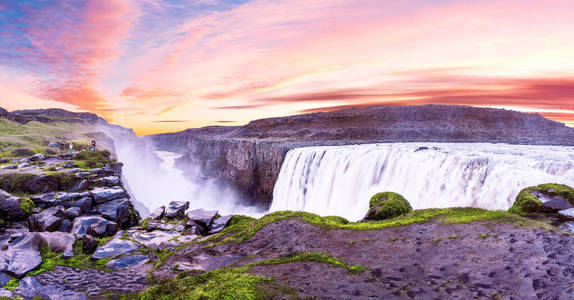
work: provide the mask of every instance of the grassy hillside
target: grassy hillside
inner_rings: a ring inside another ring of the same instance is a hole
[[[49,154],[54,151],[65,151],[65,149],[61,150],[53,147],[48,148],[48,144],[51,142],[67,143],[74,142],[76,150],[80,147],[89,147],[90,138],[84,134],[95,131],[92,125],[72,123],[55,120],[54,122],[44,123],[34,121],[23,124],[9,120],[5,118],[0,118],[0,157],[13,157],[22,156],[18,153],[25,153],[25,151],[18,151],[18,149],[27,149],[37,153]]]

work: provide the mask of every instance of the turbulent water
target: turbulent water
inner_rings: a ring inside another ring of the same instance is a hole
[[[522,188],[543,183],[560,183],[574,186],[574,147],[509,145],[505,144],[465,143],[393,143],[327,147],[311,147],[294,149],[288,152],[275,185],[270,211],[289,210],[307,211],[321,215],[338,215],[354,221],[363,218],[367,211],[370,197],[378,192],[389,191],[400,193],[408,199],[414,209],[454,207],[476,207],[496,210],[509,208]]]

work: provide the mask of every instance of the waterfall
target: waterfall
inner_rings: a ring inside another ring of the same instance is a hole
[[[511,206],[520,190],[526,187],[546,183],[560,183],[574,186],[574,147],[468,143],[392,143],[343,146],[313,147],[292,149],[287,154],[274,188],[273,199],[270,211],[291,210],[312,212],[323,216],[332,215],[341,216],[353,221],[362,219],[367,211],[370,197],[378,192],[390,191],[402,194],[411,204],[413,209],[459,207],[475,207],[496,210],[506,210]]]

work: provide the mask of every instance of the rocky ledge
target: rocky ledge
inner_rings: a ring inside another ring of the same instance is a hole
[[[82,299],[103,294],[104,292],[133,293],[148,287],[147,273],[162,256],[184,243],[189,243],[200,237],[221,232],[230,220],[231,216],[219,216],[216,211],[192,210],[187,212],[190,202],[173,202],[166,208],[158,208],[149,218],[142,221],[121,181],[121,164],[110,159],[110,153],[106,151],[97,151],[53,156],[38,154],[29,157],[8,159],[0,173],[0,296],[32,298],[36,297],[54,299]]]
[[[356,109],[349,109],[326,113],[318,113],[252,121],[248,125],[237,127],[208,127],[197,129],[190,129],[180,132],[155,135],[149,137],[159,149],[185,154],[178,162],[178,166],[191,172],[199,166],[203,176],[221,179],[235,187],[254,203],[267,206],[271,203],[272,191],[286,154],[290,149],[307,146],[387,142],[476,142],[551,145],[574,145],[574,129],[567,127],[563,124],[546,119],[537,114],[528,114],[508,110],[459,106],[431,105],[422,106],[378,106]]]

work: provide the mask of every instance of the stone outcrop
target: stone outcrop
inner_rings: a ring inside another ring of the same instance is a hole
[[[232,185],[254,203],[265,206],[270,204],[273,188],[284,158],[288,150],[299,147],[322,145],[335,145],[382,142],[478,142],[555,145],[574,145],[574,129],[567,127],[563,124],[549,120],[537,114],[529,114],[506,110],[460,106],[425,105],[421,106],[379,106],[330,112],[257,120],[240,127],[208,127],[197,129],[190,129],[180,132],[148,136],[160,150],[173,151],[185,154],[178,161],[178,165],[191,173],[195,166],[199,166],[203,176],[220,179]]]

